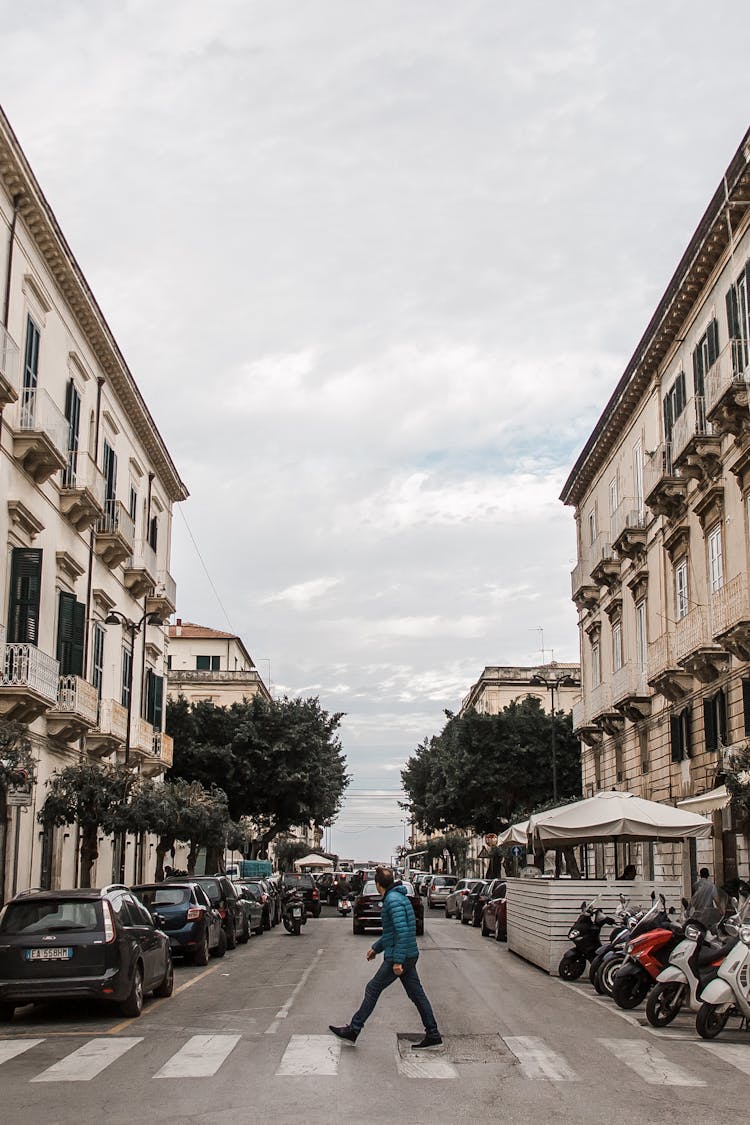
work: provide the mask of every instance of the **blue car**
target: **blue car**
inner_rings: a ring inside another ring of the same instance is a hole
[[[223,957],[227,948],[227,941],[220,914],[212,906],[207,894],[198,883],[186,880],[181,882],[171,882],[147,884],[131,887],[132,891],[152,914],[158,914],[162,920],[161,928],[169,939],[172,954],[183,957],[196,965],[206,965],[210,956]]]

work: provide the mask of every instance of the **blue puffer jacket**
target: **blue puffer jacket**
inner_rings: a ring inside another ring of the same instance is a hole
[[[416,938],[416,922],[413,907],[407,896],[406,888],[402,885],[395,885],[389,889],[384,897],[382,907],[382,935],[372,947],[377,952],[383,952],[385,960],[398,964],[403,964],[407,958],[418,958],[418,949]]]

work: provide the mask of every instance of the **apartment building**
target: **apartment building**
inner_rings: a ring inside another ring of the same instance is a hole
[[[0,115],[0,560],[0,718],[19,720],[28,730],[36,763],[36,782],[24,805],[0,790],[0,895],[7,897],[21,887],[77,885],[77,829],[44,829],[36,817],[45,802],[45,783],[55,770],[82,759],[125,762],[144,774],[159,776],[171,761],[171,741],[164,733],[164,621],[175,611],[176,593],[170,570],[172,506],[188,494],[113,335],[4,114]],[[120,875],[120,857],[112,840],[102,838],[93,879],[102,883]],[[124,843],[126,878],[136,877],[145,868],[147,845],[142,839]]]
[[[714,818],[714,839],[683,848],[637,845],[630,857],[644,874],[682,872],[686,885],[699,864],[707,861],[719,882],[748,874],[747,825],[735,823],[722,782],[727,759],[750,735],[750,414],[748,407],[750,248],[750,131],[728,167],[637,347],[567,480],[560,499],[575,510],[579,559],[572,575],[572,595],[579,612],[582,694],[574,709],[574,725],[582,740],[584,794],[615,787],[671,804],[689,801],[688,807]]]
[[[462,702],[458,715],[463,716],[469,709],[481,714],[497,715],[512,702],[519,702],[528,697],[537,698],[545,711],[551,712],[554,703],[554,710],[569,712],[580,695],[580,665],[572,663],[551,662],[543,665],[526,667],[514,666],[486,666],[478,680],[472,686]]]
[[[169,649],[167,660],[168,695],[173,698],[183,695],[189,702],[208,701],[220,706],[227,706],[258,694],[270,702],[271,696],[241,638],[236,635],[177,619],[168,629]]]

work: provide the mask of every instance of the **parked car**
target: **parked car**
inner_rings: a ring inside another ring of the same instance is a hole
[[[244,884],[235,884],[240,905],[246,916],[246,928],[248,933],[262,935],[264,928],[264,909],[259,896],[254,890]]]
[[[247,921],[244,910],[240,906],[234,884],[223,874],[213,876],[196,876],[192,880],[201,886],[208,896],[212,906],[217,910],[221,917],[227,940],[227,947],[230,951],[235,948],[238,942],[247,941],[249,936],[246,926]],[[168,882],[183,881],[185,877],[171,877]]]
[[[448,896],[459,880],[456,876],[433,875],[428,885],[426,899],[427,897],[427,907],[431,909],[445,905]]]
[[[457,883],[452,889],[448,895],[445,902],[445,917],[450,918],[455,917],[460,919],[461,903],[464,897],[475,887],[481,883],[481,880],[462,878]]]
[[[160,914],[164,920],[162,928],[168,937],[172,954],[183,957],[195,965],[207,965],[210,954],[221,958],[227,950],[226,938],[219,913],[213,908],[205,891],[199,884],[188,881],[180,883],[166,883],[144,884],[132,887],[131,891],[150,912]]]
[[[430,885],[435,876],[432,873],[427,874],[421,879],[417,888],[415,888],[422,897],[426,897]]]
[[[172,995],[174,977],[169,938],[159,927],[160,915],[153,916],[125,886],[113,885],[100,889],[80,889],[22,893],[7,903],[0,917],[0,1021],[11,1021],[16,1006],[48,1000],[99,999],[117,1003],[126,1017],[139,1017],[147,992],[163,998]]]
[[[377,890],[375,882],[371,880],[365,883],[362,892],[358,895],[353,904],[352,917],[353,934],[357,935],[362,934],[369,928],[382,928],[381,923],[382,900]],[[414,910],[416,922],[416,933],[421,936],[424,932],[424,908],[421,898],[411,883],[404,881],[402,885],[406,888],[408,897]]]
[[[494,937],[496,941],[507,941],[507,899],[503,893],[502,897],[492,898],[484,907],[482,918],[482,935]]]
[[[265,881],[258,879],[254,880],[242,880],[234,885],[239,889],[246,890],[255,896],[261,910],[261,922],[264,930],[270,930],[275,923],[275,904],[274,897]]]
[[[282,887],[284,891],[295,889],[301,894],[305,902],[306,913],[316,918],[320,916],[321,906],[319,892],[311,875],[286,872],[282,877]]]
[[[429,873],[424,872],[420,872],[415,875],[413,880],[411,882],[417,893],[420,893],[421,884],[428,878]]]

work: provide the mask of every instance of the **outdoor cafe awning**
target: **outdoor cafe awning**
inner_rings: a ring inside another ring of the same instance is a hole
[[[498,846],[503,846],[516,845],[526,847],[528,836],[528,821],[523,821],[511,826],[498,836]]]
[[[548,848],[570,846],[608,840],[617,840],[629,842],[683,840],[687,838],[704,838],[712,835],[712,826],[710,821],[686,809],[646,800],[628,792],[608,791],[531,817],[528,824],[529,840],[537,847]]]
[[[728,806],[731,800],[731,795],[724,784],[712,790],[700,795],[687,798],[676,803],[678,807],[697,814],[709,815],[714,812],[722,810]]]

